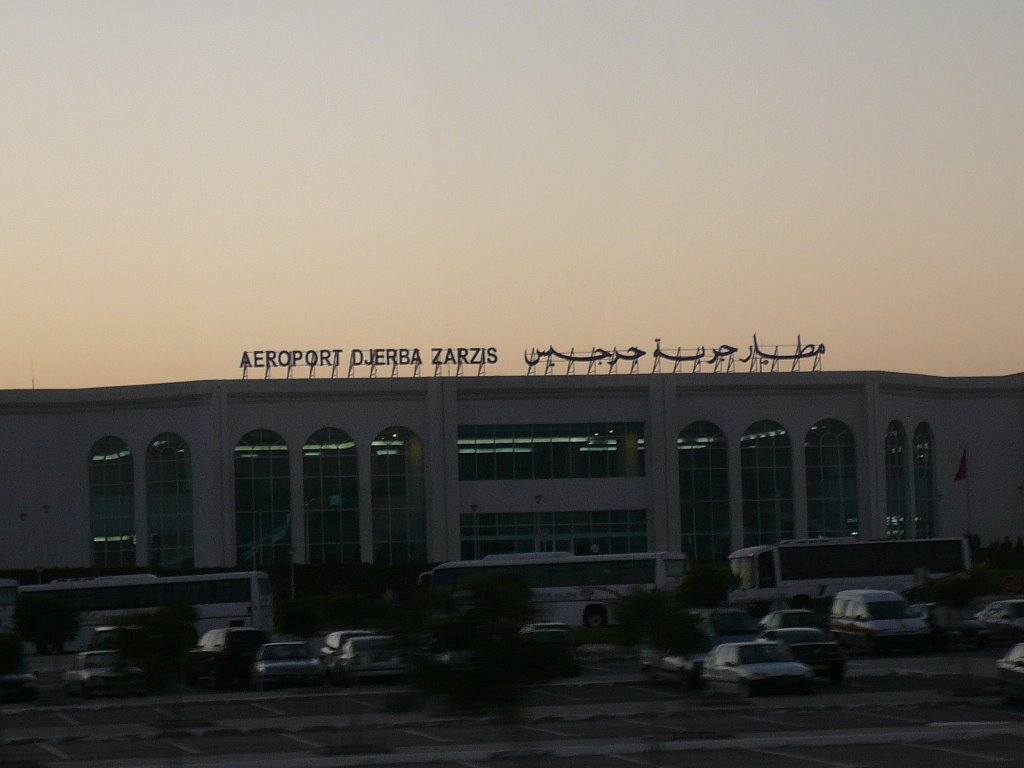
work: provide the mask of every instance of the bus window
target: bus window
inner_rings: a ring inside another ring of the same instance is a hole
[[[760,588],[776,586],[773,552],[769,551],[758,554],[758,579]]]

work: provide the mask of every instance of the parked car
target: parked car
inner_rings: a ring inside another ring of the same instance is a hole
[[[991,631],[984,623],[975,618],[958,618],[948,609],[933,602],[912,604],[911,608],[917,612],[925,621],[929,628],[932,647],[938,650],[944,650],[957,645],[967,645],[979,648],[987,647],[991,639]]]
[[[712,645],[709,637],[702,635],[697,648],[690,652],[678,654],[661,652],[648,646],[641,646],[638,654],[641,672],[652,681],[665,681],[695,690],[702,686],[702,669]]]
[[[295,684],[314,686],[323,683],[325,676],[324,667],[305,642],[300,641],[268,642],[258,649],[253,663],[250,675],[251,686],[257,690],[265,690],[275,686],[285,686]]]
[[[838,641],[847,647],[876,653],[900,649],[923,652],[928,649],[930,641],[930,631],[923,618],[912,609],[904,598],[897,592],[881,590],[856,589],[840,591],[833,599],[830,622],[831,631]]]
[[[540,682],[559,677],[571,677],[580,675],[580,666],[575,653],[572,634],[567,625],[552,622],[525,625],[520,629],[520,636],[523,642],[523,655],[522,676],[523,682]]]
[[[702,672],[705,684],[710,691],[720,691],[736,693],[746,696],[772,692],[809,692],[813,683],[814,673],[809,666],[797,660],[789,650],[780,643],[759,640],[751,642],[720,644],[709,653]]]
[[[762,635],[763,639],[781,643],[789,649],[796,659],[808,665],[817,676],[825,677],[834,684],[839,684],[842,680],[846,667],[846,654],[831,634],[821,629],[812,627],[786,627],[766,630]]]
[[[98,626],[93,629],[86,644],[86,650],[121,650],[126,637],[131,634],[141,632],[141,628],[135,625],[117,626]]]
[[[325,635],[318,653],[320,661],[329,676],[333,676],[334,667],[337,662],[338,655],[347,640],[354,637],[378,634],[372,630],[362,629],[333,630]]]
[[[1019,598],[994,601],[977,613],[974,618],[990,631],[991,641],[1015,643],[1024,641],[1024,599]]]
[[[206,680],[211,688],[218,688],[229,682],[245,682],[249,680],[250,669],[259,648],[269,640],[267,634],[261,630],[250,627],[227,627],[207,631],[199,640],[197,646],[189,652],[187,660],[188,680],[193,684],[201,680]]]
[[[755,619],[744,610],[729,608],[704,609],[698,612],[700,628],[712,647],[722,643],[743,642],[758,639],[762,630]]]
[[[62,688],[69,696],[86,698],[100,694],[117,695],[136,694],[140,695],[146,693],[146,685],[143,670],[122,658],[118,651],[108,650],[86,651],[76,654],[69,669],[63,675]]]
[[[828,631],[830,620],[829,614],[816,612],[809,609],[797,608],[774,610],[765,615],[759,622],[760,627],[764,630],[794,627],[809,627]]]
[[[346,640],[337,656],[336,662],[332,670],[332,678],[335,682],[347,685],[368,679],[395,678],[405,677],[409,672],[408,660],[393,636],[377,634],[352,637]]]
[[[996,662],[997,674],[1008,701],[1013,702],[1024,698],[1024,643],[1017,643],[1000,659]]]

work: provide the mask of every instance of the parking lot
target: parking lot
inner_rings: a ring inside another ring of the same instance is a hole
[[[586,765],[740,765],[755,759],[757,765],[909,766],[966,765],[1006,761],[1024,746],[1024,709],[1004,704],[990,672],[1001,649],[954,656],[938,654],[853,658],[847,679],[838,688],[823,681],[808,695],[770,696],[748,699],[686,691],[670,685],[651,683],[639,675],[635,659],[610,653],[587,659],[582,676],[526,688],[518,718],[451,712],[441,701],[414,699],[404,685],[374,684],[351,688],[283,689],[269,694],[237,689],[216,692],[189,689],[141,698],[111,698],[71,704],[50,690],[39,704],[5,707],[6,756],[54,766],[237,765],[476,765],[562,766],[586,756]]]

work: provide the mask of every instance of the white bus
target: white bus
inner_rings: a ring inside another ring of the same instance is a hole
[[[604,627],[615,617],[612,606],[615,600],[638,590],[675,590],[689,569],[686,554],[666,552],[592,555],[574,555],[561,552],[515,554],[489,555],[481,560],[447,562],[437,566],[430,572],[421,576],[421,581],[428,577],[432,591],[456,589],[460,583],[481,575],[511,574],[521,579],[531,590],[538,613],[537,621],[561,622],[571,626]]]
[[[729,594],[729,602],[736,605],[765,608],[783,601],[795,607],[823,606],[838,590],[868,588],[903,592],[921,584],[926,577],[938,578],[965,572],[972,566],[969,543],[963,538],[865,541],[849,538],[801,540],[747,547],[734,552],[727,558],[736,584]]]
[[[4,578],[0,580],[0,632],[13,632],[13,617],[18,595],[18,584],[17,580]]]
[[[270,633],[273,629],[273,599],[270,581],[264,572],[243,572],[200,574],[162,577],[145,574],[58,580],[43,585],[27,585],[20,588],[20,594],[42,594],[70,603],[79,609],[81,628],[75,640],[65,645],[65,652],[84,649],[95,627],[113,624],[115,618],[177,604],[194,606],[198,616],[194,626],[199,636],[209,629],[231,626],[252,626]]]

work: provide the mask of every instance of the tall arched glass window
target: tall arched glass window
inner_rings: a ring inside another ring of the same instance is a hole
[[[936,533],[934,480],[934,446],[931,428],[925,423],[921,423],[915,431],[913,448],[914,464],[914,502],[915,536],[919,538],[927,538],[934,537]]]
[[[704,421],[689,424],[677,437],[677,448],[680,495],[681,541],[683,549],[698,563],[724,562],[730,551],[730,529],[728,463],[728,447],[724,433],[714,424]]]
[[[287,564],[291,556],[290,478],[287,445],[279,435],[272,431],[259,429],[249,432],[239,440],[235,448],[234,463],[236,542],[236,558],[239,565],[259,567],[264,565]]]
[[[373,440],[371,449],[373,544],[375,564],[393,564],[426,561],[426,511],[424,457],[421,440],[408,429],[397,427],[383,431]]]
[[[155,438],[146,449],[146,491],[148,542],[148,563],[153,566],[171,568],[194,568],[194,537],[191,459],[188,445],[181,436],[171,433],[163,433]]]
[[[93,567],[118,568],[134,567],[136,563],[135,549],[136,537],[134,510],[134,480],[133,456],[126,443],[117,437],[107,436],[95,442],[89,454],[91,561]]]
[[[307,557],[309,563],[359,562],[359,511],[357,455],[355,443],[346,432],[333,428],[324,428],[311,435],[303,447],[303,502],[305,514]]]
[[[795,536],[792,478],[791,442],[788,432],[780,424],[765,420],[749,426],[740,440],[743,520],[743,537],[745,546],[776,542]]]
[[[886,537],[891,538],[907,538],[907,514],[908,508],[906,466],[906,433],[901,423],[894,420],[888,426],[885,438],[886,525]]]
[[[854,437],[848,426],[838,420],[825,419],[812,426],[805,437],[805,460],[809,538],[854,536],[859,533],[859,514],[856,469],[856,454]]]

